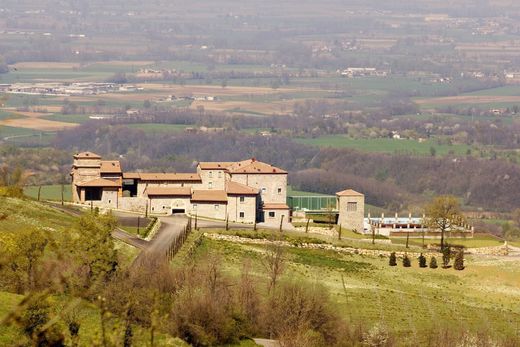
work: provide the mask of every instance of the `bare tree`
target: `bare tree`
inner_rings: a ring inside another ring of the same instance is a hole
[[[285,250],[281,243],[276,240],[272,240],[271,244],[268,244],[266,250],[266,254],[262,262],[268,274],[269,280],[269,291],[274,290],[277,284],[279,279],[283,273],[285,265]]]

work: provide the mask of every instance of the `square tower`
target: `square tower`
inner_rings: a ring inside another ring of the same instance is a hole
[[[343,191],[336,193],[337,201],[337,207],[339,212],[338,223],[343,227],[359,233],[364,233],[364,209],[365,199],[364,195],[351,189],[348,189]]]

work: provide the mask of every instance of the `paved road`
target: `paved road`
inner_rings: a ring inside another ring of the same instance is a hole
[[[136,260],[138,262],[142,260],[142,259],[164,257],[173,241],[181,234],[188,221],[188,217],[179,215],[180,216],[164,217],[160,218],[161,225],[159,229],[152,240],[148,242],[146,240],[146,246],[142,252],[141,252]]]

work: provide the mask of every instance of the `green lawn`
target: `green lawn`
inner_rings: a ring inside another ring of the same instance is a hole
[[[61,201],[61,195],[62,185],[45,185],[41,187],[40,200],[50,200]],[[24,189],[24,194],[32,198],[37,199],[39,187],[37,186],[30,186],[25,188]],[[70,184],[66,184],[63,186],[64,190],[64,201],[72,201],[72,197],[71,188]]]
[[[181,132],[185,129],[193,125],[177,124],[170,124],[148,123],[139,123],[137,124],[128,124],[127,126],[134,129],[139,129],[144,131],[147,133],[176,133]]]
[[[447,238],[446,242],[450,244],[459,245],[469,248],[490,247],[494,247],[503,245],[504,241],[492,235],[486,234],[475,234],[474,238],[461,239],[457,238]],[[413,238],[409,240],[409,244],[411,245],[422,246],[422,239]],[[406,238],[392,238],[392,243],[401,245],[406,244]],[[440,240],[433,241],[426,238],[425,243],[440,243]]]
[[[348,148],[369,152],[390,153],[404,153],[418,155],[431,155],[431,147],[435,149],[436,155],[447,155],[451,152],[457,155],[465,155],[470,146],[464,145],[453,145],[439,144],[433,140],[429,140],[421,143],[415,140],[382,138],[374,139],[355,139],[342,135],[329,135],[315,138],[301,138],[295,139],[296,142],[308,145],[321,147]]]

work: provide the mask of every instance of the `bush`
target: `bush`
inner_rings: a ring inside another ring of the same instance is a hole
[[[462,248],[461,250],[459,250],[457,254],[454,262],[454,266],[455,270],[459,270],[460,271],[464,270],[465,266],[464,265],[464,252]]]
[[[422,252],[418,258],[419,263],[419,267],[421,268],[426,268],[427,266],[426,256],[425,258]]]
[[[407,255],[405,253],[405,256],[403,258],[403,267],[411,267],[411,261]]]
[[[397,266],[397,260],[395,252],[392,252],[390,255],[389,261],[389,265],[392,266]]]
[[[432,257],[430,261],[429,267],[433,269],[439,268],[438,267],[437,261],[435,257]]]
[[[338,336],[343,322],[331,304],[330,296],[324,287],[317,285],[310,285],[299,282],[289,282],[281,284],[270,298],[265,312],[264,321],[268,334],[280,339],[282,346],[331,346],[338,342]]]

